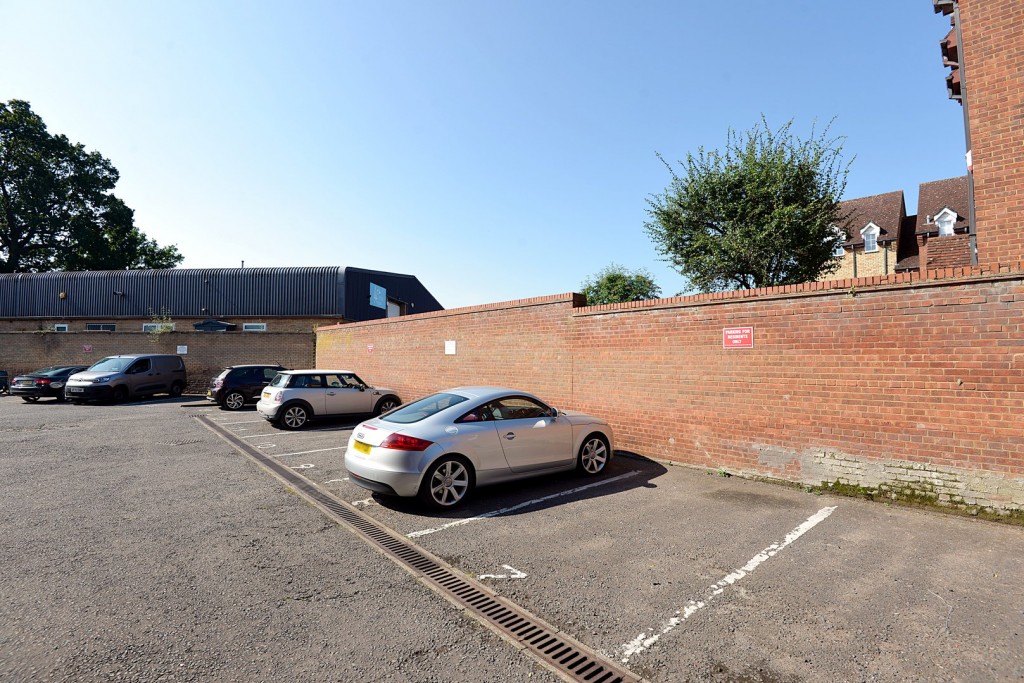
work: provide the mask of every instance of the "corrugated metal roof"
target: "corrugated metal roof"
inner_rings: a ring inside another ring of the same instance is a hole
[[[185,317],[276,316],[325,316],[346,318],[344,269],[340,267],[296,267],[292,268],[237,268],[59,272],[24,274],[0,274],[0,318],[106,318],[149,317],[164,310],[170,315]]]

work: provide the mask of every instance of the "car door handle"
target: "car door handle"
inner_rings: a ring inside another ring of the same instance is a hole
[[[512,440],[515,438],[515,434],[512,432],[510,432],[503,436],[507,440]]]
[[[327,394],[327,395],[332,396],[336,395],[336,392],[332,391],[328,391]]]

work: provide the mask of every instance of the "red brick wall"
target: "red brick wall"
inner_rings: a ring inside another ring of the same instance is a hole
[[[1004,263],[1024,259],[1024,68],[1024,3],[1020,0],[959,0],[965,68],[965,88],[969,109],[974,176],[979,262],[983,264]]]
[[[582,296],[569,294],[514,302],[482,306],[322,328],[317,335],[317,367],[353,370],[368,382],[394,388],[405,401],[443,388],[469,384],[484,385],[514,385],[542,395],[559,406],[572,400],[572,301],[583,302]],[[445,355],[445,341],[456,341],[456,355]]]
[[[1024,264],[1016,264],[1013,272],[985,268],[930,271],[922,281],[907,274],[670,299],[619,306],[575,307],[573,294],[414,316],[399,321],[358,323],[322,329],[317,336],[317,366],[347,366],[371,381],[397,388],[404,400],[459,384],[505,384],[532,391],[561,408],[590,411],[612,421],[619,448],[687,464],[816,484],[837,480],[865,485],[890,484],[906,476],[938,489],[948,502],[1024,509],[1024,426]],[[723,350],[722,329],[752,325],[756,341],[753,350]],[[969,472],[984,472],[984,486],[967,483]],[[445,339],[457,342],[457,355],[444,355]],[[1019,478],[1008,488],[1000,488],[1008,477]]]

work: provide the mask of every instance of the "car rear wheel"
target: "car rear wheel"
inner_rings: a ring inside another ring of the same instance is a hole
[[[309,421],[309,413],[307,409],[300,405],[291,405],[284,408],[278,421],[280,426],[286,429],[295,430],[302,428]]]
[[[374,411],[374,415],[377,416],[390,411],[399,406],[400,404],[399,400],[396,397],[388,396],[381,399],[377,404]]]
[[[447,456],[440,459],[429,467],[422,482],[418,496],[423,503],[435,509],[451,509],[462,503],[468,493],[473,489],[473,475],[466,463],[459,458],[452,456]]]
[[[231,391],[225,397],[223,403],[224,408],[231,411],[236,411],[242,409],[245,403],[245,399],[244,395],[236,391]]]
[[[180,397],[184,390],[184,385],[178,382],[176,382],[171,385],[169,393],[170,397],[175,398]]]
[[[40,397],[32,396],[23,396],[22,398],[24,402],[30,403],[34,403],[38,401]]]
[[[605,439],[597,434],[592,434],[585,440],[580,449],[578,457],[577,468],[580,472],[589,475],[597,475],[604,471],[610,456],[609,448]]]

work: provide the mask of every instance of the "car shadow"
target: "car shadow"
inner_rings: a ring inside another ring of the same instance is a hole
[[[555,473],[517,481],[481,487],[473,491],[462,506],[450,511],[431,510],[415,498],[405,498],[372,493],[373,502],[393,511],[426,519],[451,521],[482,516],[496,517],[517,515],[556,507],[574,502],[604,497],[639,488],[657,488],[654,480],[668,472],[665,466],[644,456],[629,451],[617,450],[605,472],[599,476],[587,476],[574,471]]]

